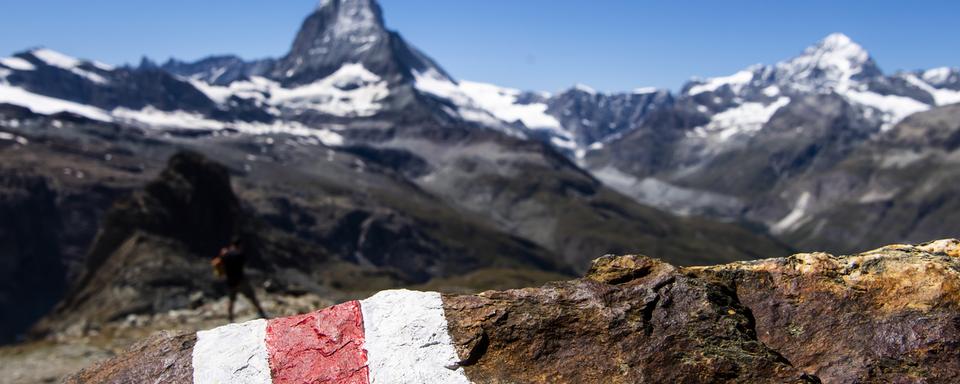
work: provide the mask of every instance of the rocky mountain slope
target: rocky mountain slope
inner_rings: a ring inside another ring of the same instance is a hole
[[[304,254],[287,262],[278,260],[268,274],[292,291],[312,291],[335,297],[355,289],[368,290],[458,276],[490,287],[514,285],[508,281],[524,281],[545,271],[564,275],[582,267],[583,256],[571,260],[523,235],[527,233],[546,234],[559,242],[542,242],[555,248],[586,249],[588,254],[599,254],[611,249],[649,249],[671,254],[686,264],[717,257],[731,259],[754,255],[748,247],[713,247],[710,239],[752,243],[771,252],[786,253],[783,246],[734,226],[675,218],[635,203],[610,191],[580,172],[571,180],[526,180],[504,185],[487,184],[499,193],[533,193],[514,200],[503,209],[518,209],[514,216],[523,219],[521,207],[535,213],[557,204],[585,204],[578,210],[566,210],[556,225],[546,223],[512,235],[490,217],[465,210],[410,181],[417,168],[429,169],[423,160],[407,151],[378,149],[366,146],[326,147],[305,139],[281,135],[251,137],[243,134],[211,136],[178,135],[98,122],[70,115],[44,116],[18,110],[16,129],[28,144],[9,143],[0,153],[9,172],[44,180],[51,186],[51,224],[44,231],[26,233],[27,237],[5,237],[13,250],[16,242],[35,241],[61,245],[51,265],[41,271],[28,265],[13,264],[13,275],[41,273],[56,280],[46,287],[65,287],[67,282],[86,279],[91,257],[111,260],[116,243],[129,260],[112,266],[98,280],[105,284],[137,285],[153,280],[147,273],[122,279],[115,269],[126,270],[143,262],[138,255],[161,254],[192,260],[168,272],[192,276],[209,272],[204,260],[210,256],[197,248],[183,245],[193,241],[166,230],[150,229],[127,235],[132,228],[143,228],[138,219],[168,227],[185,214],[177,200],[151,198],[146,201],[168,202],[144,212],[121,210],[121,220],[115,220],[116,209],[106,214],[113,201],[141,188],[154,175],[161,174],[160,180],[150,185],[175,183],[166,189],[200,192],[181,176],[172,178],[156,166],[181,149],[201,150],[226,164],[236,178],[232,183],[246,211],[278,238],[290,238],[293,245],[269,248],[271,255]],[[175,289],[178,299],[167,303],[154,303],[147,297],[127,297],[132,303],[149,303],[132,311],[141,312],[189,304],[184,299],[199,292],[217,294],[208,287],[194,292],[190,283]],[[101,232],[119,228],[124,235],[113,239],[110,247],[86,251],[97,233],[98,223],[104,223]],[[64,292],[57,290],[43,300],[31,300],[32,305],[50,308]],[[578,231],[574,222],[595,220],[596,231]],[[606,227],[636,228],[641,237],[610,230]],[[342,261],[337,268],[314,263],[330,257]],[[354,278],[357,269],[374,269],[367,278]],[[22,311],[21,325],[41,312]],[[472,289],[470,283],[447,280],[447,285]],[[223,236],[201,231],[211,244]],[[537,272],[521,273],[516,267],[527,264]],[[527,205],[532,199],[545,199],[547,204]],[[23,183],[17,194],[30,195]],[[573,187],[585,195],[568,195]],[[154,238],[159,234],[174,241]],[[15,228],[28,228],[18,221]],[[20,216],[29,222],[34,216]]]
[[[876,203],[878,194],[870,195],[872,174],[885,168],[878,164],[860,167],[857,174],[844,165],[868,150],[891,145],[890,132],[902,130],[908,116],[915,116],[909,128],[917,137],[942,137],[946,129],[921,117],[925,111],[957,119],[956,110],[946,106],[960,101],[960,96],[952,82],[957,69],[941,68],[911,73],[885,74],[865,49],[843,34],[833,34],[803,51],[799,56],[770,66],[757,64],[733,75],[687,83],[672,102],[661,104],[630,127],[622,129],[584,153],[583,165],[607,184],[639,201],[686,215],[695,214],[760,223],[780,238],[797,247],[850,252],[879,243],[946,236],[941,230],[885,221],[870,213],[872,206],[857,207],[859,198]],[[890,223],[889,231],[871,238],[848,228],[850,216],[863,223]],[[915,186],[903,188],[919,200],[938,200],[939,193],[919,186],[937,181],[923,177]],[[918,221],[934,220],[929,211],[916,206],[900,212]],[[878,162],[896,162],[893,152],[872,151]],[[956,233],[958,218],[947,218],[944,231]],[[953,152],[932,144],[917,151]],[[840,198],[849,188],[864,193],[854,198]],[[950,168],[947,164],[936,164],[942,172]],[[879,199],[890,203],[895,196]]]
[[[116,67],[70,57],[48,49],[34,49],[0,60],[0,172],[37,182],[10,182],[11,210],[27,204],[24,198],[40,199],[29,204],[51,208],[44,230],[17,236],[0,236],[14,275],[29,278],[1,288],[0,297],[11,303],[41,269],[51,293],[31,303],[37,310],[18,312],[10,324],[25,325],[62,298],[66,286],[77,283],[86,296],[65,299],[75,304],[91,298],[112,303],[104,313],[77,313],[95,323],[129,314],[197,305],[190,297],[218,294],[183,277],[199,275],[212,244],[223,239],[222,232],[201,232],[208,244],[200,245],[173,223],[194,217],[184,211],[191,193],[212,193],[187,182],[196,178],[162,166],[181,149],[197,152],[226,167],[230,182],[240,207],[229,205],[216,212],[245,212],[239,216],[272,239],[264,244],[272,259],[263,266],[264,282],[285,292],[311,292],[337,298],[394,286],[434,282],[463,290],[497,287],[585,271],[593,257],[610,252],[650,251],[681,265],[736,260],[789,252],[789,246],[743,226],[675,216],[641,204],[611,189],[540,138],[536,130],[497,118],[435,63],[384,26],[379,5],[369,0],[324,1],[304,22],[289,53],[280,58],[251,62],[220,56],[194,63],[169,62],[161,66],[145,61],[138,67]],[[125,275],[127,268],[162,258],[172,269],[156,265]],[[21,261],[42,250],[31,244],[47,244],[40,266]],[[119,288],[125,304],[99,295],[108,287]],[[210,210],[233,199],[227,193],[214,200],[204,196]],[[19,336],[23,329],[4,326],[4,342]],[[237,221],[223,216],[212,223],[236,229]],[[51,193],[29,193],[45,183]],[[18,220],[13,228],[30,228]]]
[[[947,236],[957,231],[955,225],[960,219],[957,215],[956,186],[958,151],[960,136],[960,105],[950,105],[911,115],[889,130],[864,143],[829,169],[800,178],[784,189],[787,196],[807,199],[802,215],[796,215],[795,229],[786,237],[791,243],[806,247],[815,244],[827,244],[834,249],[852,249],[859,244],[889,238],[900,238],[915,242],[930,234]],[[857,222],[870,223],[869,228],[856,226]],[[905,186],[901,180],[911,180]]]
[[[836,383],[953,382],[960,378],[960,369],[952,352],[959,344],[957,295],[960,240],[941,240],[915,246],[894,245],[855,255],[840,256],[818,253],[713,266],[682,268],[642,256],[607,256],[596,260],[585,278],[531,288],[466,295],[433,296],[440,300],[449,344],[459,361],[450,366],[424,360],[405,369],[429,375],[443,382],[631,383],[640,382]],[[164,333],[139,343],[126,353],[78,373],[66,382],[113,382],[145,377],[189,384],[214,351],[199,348],[227,326],[203,333]],[[299,324],[351,310],[350,304],[371,308],[386,297],[407,298],[411,312],[416,312],[421,299],[430,295],[407,291],[388,291],[354,304],[349,303],[297,317],[297,325],[278,318],[266,324],[268,356],[257,357],[252,350],[229,358],[251,370],[262,357],[266,376],[297,373],[302,381],[337,373],[336,364],[351,364],[342,347],[323,358],[306,342],[275,353],[274,343],[281,342],[284,332],[298,332]],[[365,313],[362,329],[367,339],[321,322],[329,337],[343,337],[341,343],[362,345],[379,352],[382,346],[369,344],[379,336]],[[390,367],[372,363],[358,367],[365,377],[381,375]],[[415,354],[436,348],[435,344],[396,341]],[[392,321],[419,327],[429,323],[415,314]],[[286,359],[283,365],[272,364],[278,358]],[[370,354],[369,359],[391,358]],[[400,330],[405,337],[420,337]],[[450,378],[453,371],[463,379]],[[240,370],[223,374],[239,375]]]
[[[116,68],[93,61],[78,60],[48,49],[34,49],[0,60],[0,101],[28,107],[37,113],[72,112],[98,121],[154,129],[202,132],[236,131],[251,134],[282,133],[315,139],[332,146],[361,144],[415,153],[435,172],[420,172],[411,182],[463,209],[492,219],[501,230],[539,232],[552,201],[541,201],[532,208],[513,209],[518,194],[500,194],[499,188],[464,188],[462,179],[437,176],[480,172],[497,185],[509,184],[510,174],[558,168],[553,158],[558,152],[570,160],[555,177],[568,178],[584,169],[595,180],[638,202],[685,216],[706,216],[725,221],[747,222],[795,246],[850,252],[876,244],[855,233],[824,232],[824,226],[840,228],[851,207],[808,185],[806,179],[820,173],[842,174],[835,167],[861,147],[871,147],[884,134],[910,115],[960,102],[960,69],[944,67],[910,72],[886,73],[862,46],[843,34],[831,34],[794,57],[772,65],[756,64],[729,76],[692,80],[677,93],[644,87],[625,93],[601,93],[581,84],[556,94],[524,91],[457,79],[395,32],[385,29],[381,8],[373,0],[324,1],[304,22],[289,52],[281,57],[250,61],[225,54],[190,63],[171,59],[160,65],[145,59],[141,66]],[[581,254],[582,241],[570,244],[548,233],[520,234],[570,259]],[[939,237],[940,233],[902,227],[881,237],[880,242]],[[0,137],[12,141],[26,138],[14,129]],[[820,230],[803,227],[817,216]],[[857,175],[836,182],[856,183],[865,176]],[[909,215],[925,216],[924,209],[912,209]],[[420,164],[405,173],[424,171]],[[495,153],[523,153],[506,158]],[[532,143],[547,143],[548,150]]]
[[[957,80],[960,69],[944,67],[912,72],[885,73],[863,47],[842,34],[831,34],[794,57],[772,65],[756,64],[730,76],[690,81],[676,95],[666,90],[639,88],[627,93],[601,93],[580,84],[555,95],[522,91],[473,82],[461,82],[459,87],[498,118],[528,127],[534,137],[545,140],[604,183],[637,201],[682,215],[707,216],[719,219],[754,222],[794,246],[848,252],[885,242],[943,237],[942,231],[896,224],[880,237],[869,238],[843,228],[852,209],[846,201],[834,199],[833,186],[808,184],[807,180],[823,173],[846,176],[830,181],[842,188],[864,189],[865,174],[853,175],[840,170],[842,163],[856,152],[878,147],[889,141],[883,137],[908,117],[936,109],[941,116],[956,112],[947,106],[960,102]],[[939,137],[944,130],[918,117],[912,124],[913,135]],[[909,208],[903,214],[929,220],[925,209]],[[877,219],[867,212],[871,207],[854,208],[866,223]],[[957,218],[950,218],[948,232],[957,232]],[[929,189],[916,188],[911,193],[924,196]],[[918,151],[939,151],[934,145]],[[920,199],[937,200],[938,193]],[[877,168],[861,167],[866,174]],[[946,172],[948,165],[936,164]],[[937,182],[924,179],[921,184]]]
[[[328,298],[346,297],[388,287],[421,283],[435,277],[457,276],[489,268],[504,268],[534,275],[543,270],[561,276],[566,271],[555,265],[549,252],[529,243],[479,226],[471,228],[487,245],[468,244],[471,240],[453,230],[441,241],[433,240],[435,230],[406,226],[402,221],[385,223],[369,220],[359,235],[354,252],[342,252],[335,242],[293,236],[243,206],[232,190],[227,168],[192,152],[182,152],[173,156],[158,178],[132,194],[117,201],[106,213],[79,277],[53,312],[33,328],[36,334],[46,334],[65,330],[77,324],[96,326],[134,314],[149,314],[189,308],[223,295],[222,287],[213,283],[208,260],[236,234],[249,241],[251,271],[256,282],[279,294],[311,293]],[[449,225],[464,225],[451,218]],[[346,236],[332,232],[331,237]]]
[[[953,381],[957,367],[943,355],[957,344],[953,301],[955,242],[900,246],[843,258],[817,254],[713,267],[686,267],[789,254],[793,248],[852,253],[886,243],[954,237],[960,229],[956,185],[960,143],[960,69],[945,68],[887,74],[865,49],[843,34],[832,34],[790,59],[771,65],[755,65],[729,76],[693,80],[677,92],[646,88],[611,95],[580,85],[552,94],[459,80],[387,27],[375,0],[324,0],[303,22],[287,55],[252,61],[224,54],[193,62],[174,60],[116,67],[39,47],[0,59],[0,253],[0,343],[23,341],[32,326],[31,342],[0,350],[0,376],[26,382],[52,380],[157,329],[205,329],[223,323],[224,293],[212,279],[207,261],[232,233],[246,233],[257,245],[250,271],[270,313],[291,315],[387,289],[411,286],[457,294],[538,285],[586,272],[595,256],[641,252],[661,257],[665,263],[634,257],[600,259],[586,279],[517,291],[443,297],[451,333],[472,381],[588,381],[617,377],[627,381],[784,380],[840,382]],[[574,372],[562,364],[577,347],[597,368]],[[124,375],[136,357],[84,375]],[[141,344],[142,353],[185,353],[162,342]],[[599,348],[595,339],[607,340],[618,348]],[[179,335],[180,347],[189,347],[191,335]],[[853,332],[836,341],[835,329]]]

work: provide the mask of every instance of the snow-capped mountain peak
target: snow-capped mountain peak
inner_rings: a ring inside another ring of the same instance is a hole
[[[827,92],[837,89],[848,89],[851,85],[851,81],[883,75],[879,68],[865,49],[843,33],[833,33],[811,46],[805,49],[802,54],[789,60],[781,62],[776,65],[776,79],[782,84],[786,84],[795,89],[802,91],[812,91]]]
[[[842,33],[831,33],[819,42],[816,46],[820,49],[824,49],[834,51],[848,50],[853,50],[856,55],[866,54],[866,52],[860,45],[856,43],[848,36]]]
[[[321,3],[315,12],[305,19],[288,54],[279,60],[270,77],[280,80],[287,85],[299,85],[306,84],[325,77],[340,68],[342,64],[348,62],[361,63],[367,68],[381,76],[388,75],[396,71],[394,48],[390,42],[395,38],[384,26],[381,9],[374,0],[328,0]]]

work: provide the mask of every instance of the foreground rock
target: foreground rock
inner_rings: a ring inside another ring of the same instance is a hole
[[[702,268],[690,268],[688,272],[730,287],[742,304],[751,309],[760,341],[781,354],[796,367],[815,373],[825,382],[926,383],[960,383],[960,358],[956,355],[960,344],[960,243],[956,240],[941,240],[917,246],[895,245],[852,256],[838,257],[823,253],[801,254],[786,258]]]
[[[243,327],[266,334],[248,347],[231,345],[228,349],[265,351],[216,356],[206,346],[199,358],[195,333],[165,334],[139,344],[125,354],[78,373],[67,382],[124,382],[134,377],[161,382],[197,382],[196,371],[209,371],[211,358],[221,364],[240,361],[240,368],[261,367],[261,380],[276,382],[280,371],[289,379],[291,372],[301,372],[300,382],[322,379],[357,382],[397,374],[390,360],[422,361],[406,367],[406,378],[436,372],[435,382],[522,383],[744,382],[749,383],[947,383],[960,381],[960,362],[955,353],[960,344],[960,240],[942,240],[917,246],[895,245],[852,256],[836,256],[818,253],[708,267],[679,268],[644,256],[608,256],[597,260],[583,279],[548,284],[540,288],[485,292],[477,295],[444,295],[406,291],[386,291],[366,300],[342,304],[302,317],[243,323]],[[304,327],[325,331],[304,334],[314,341],[283,345],[282,354],[275,355],[276,343]],[[200,340],[216,340],[212,335],[227,334],[229,326],[201,333]],[[360,323],[331,323],[322,319],[357,319],[362,311]],[[410,340],[399,340],[395,335],[409,335]]]

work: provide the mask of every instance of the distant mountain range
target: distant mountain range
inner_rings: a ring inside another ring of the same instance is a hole
[[[26,308],[26,294],[44,286],[43,295],[22,312],[0,311],[0,329],[23,329],[59,301],[75,304],[91,298],[63,297],[68,292],[123,292],[124,298],[101,301],[139,303],[124,310],[147,312],[185,305],[188,300],[152,302],[157,287],[112,279],[110,260],[128,260],[130,249],[89,249],[98,233],[122,233],[172,249],[192,277],[208,255],[192,246],[194,238],[173,230],[128,232],[123,220],[104,220],[108,212],[144,212],[111,205],[125,196],[151,196],[140,189],[162,170],[168,157],[187,148],[226,166],[240,210],[270,237],[278,259],[266,256],[255,268],[278,289],[346,294],[367,288],[415,284],[469,275],[502,277],[502,269],[567,275],[586,270],[589,260],[605,253],[644,253],[680,264],[710,263],[788,253],[792,247],[845,253],[886,243],[956,236],[960,226],[956,181],[960,151],[960,98],[960,69],[950,68],[886,75],[863,48],[842,34],[832,34],[794,58],[772,65],[755,65],[730,76],[691,81],[679,93],[642,87],[628,93],[604,94],[580,85],[555,95],[459,80],[384,25],[380,7],[372,0],[324,0],[304,22],[287,56],[250,62],[234,56],[215,56],[194,62],[145,60],[137,66],[113,67],[39,48],[0,59],[0,208],[14,219],[0,223],[1,270],[0,308]],[[159,182],[183,188],[187,202],[195,189],[169,168]],[[318,272],[301,270],[306,267],[350,272],[350,284]],[[151,213],[180,212],[184,207],[141,205]],[[36,277],[53,273],[58,284],[38,284]],[[45,225],[25,232],[40,216]],[[95,320],[107,321],[123,313],[113,313]]]

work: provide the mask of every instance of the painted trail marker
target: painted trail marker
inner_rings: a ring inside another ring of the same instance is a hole
[[[233,324],[197,333],[197,342],[193,350],[193,382],[199,384],[239,383],[244,384],[276,384],[321,382],[354,384],[421,383],[454,384],[470,383],[462,369],[456,365],[458,358],[448,331],[440,293],[403,290],[382,291],[366,300],[348,302],[307,314],[269,320],[256,320],[239,324]]]

